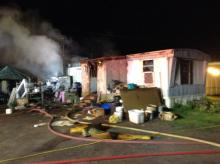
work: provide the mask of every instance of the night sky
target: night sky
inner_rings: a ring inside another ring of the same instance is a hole
[[[115,49],[119,54],[123,54],[156,50],[171,48],[193,48],[198,49],[210,54],[215,58],[220,59],[220,15],[219,4],[213,1],[209,3],[203,3],[199,1],[195,1],[198,3],[193,3],[190,1],[182,3],[178,1],[158,1],[153,3],[147,1],[143,2],[137,0],[132,3],[126,0],[122,1],[117,0],[113,1],[101,0],[103,1],[80,1],[66,0],[60,1],[22,0],[18,1],[12,0],[5,1],[1,1],[1,5],[16,5],[23,10],[32,10],[40,15],[41,18],[49,22],[63,34],[68,37],[83,45],[85,40],[89,38],[98,38],[96,37],[106,38],[113,44]]]

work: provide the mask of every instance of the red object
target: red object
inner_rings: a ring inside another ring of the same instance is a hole
[[[201,151],[197,151],[181,152],[161,152],[155,153],[135,154],[122,155],[114,156],[110,156],[98,157],[84,158],[71,160],[59,161],[40,162],[34,164],[61,164],[76,163],[87,162],[96,161],[111,160],[122,159],[137,158],[141,158],[151,156],[165,156],[184,155],[192,155],[211,154],[220,154],[220,150],[205,150]],[[71,136],[61,133],[54,131],[51,126],[51,123],[53,120],[54,119],[52,115],[41,109],[33,109],[30,111],[37,111],[44,114],[49,117],[50,117],[50,121],[48,124],[48,128],[52,133],[65,138],[69,139],[73,139],[83,141],[101,141],[98,139],[93,139],[95,138],[88,139],[90,138],[75,137]],[[110,140],[106,139],[108,140],[102,140],[102,142],[113,143],[138,143],[138,141],[132,141],[114,140]],[[168,142],[164,141],[166,142],[152,142],[154,144],[159,144],[164,143],[169,144],[171,143],[176,144],[179,142]],[[150,141],[145,142],[141,141],[140,142],[148,144],[150,143]],[[196,144],[194,143],[184,143],[183,141],[183,144]]]
[[[75,163],[88,162],[97,161],[110,160],[125,159],[136,158],[140,158],[152,156],[167,156],[184,155],[194,155],[211,154],[220,154],[220,150],[205,150],[201,151],[192,151],[174,152],[164,152],[152,153],[136,154],[120,155],[116,156],[112,156],[96,157],[84,158],[71,160],[59,161],[52,161],[44,162],[34,163],[37,164],[66,164]]]
[[[143,144],[156,144],[154,145],[161,144],[178,144],[182,145],[195,144],[200,144],[202,143],[190,142],[179,142],[163,141],[135,141],[117,140],[106,139],[102,140],[93,138],[77,137],[72,136],[58,132],[52,129],[51,124],[53,120],[53,116],[45,111],[41,109],[33,109],[29,112],[34,111],[36,111],[44,114],[49,117],[50,117],[50,122],[49,120],[48,127],[49,131],[58,136],[68,139],[70,139],[82,141],[87,141],[94,142],[101,141],[105,143],[123,143],[138,144],[142,143]]]

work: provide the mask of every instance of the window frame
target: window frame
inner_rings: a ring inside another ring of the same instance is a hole
[[[154,70],[154,60],[143,60],[143,63],[142,62],[143,66],[143,72],[145,73],[146,72],[147,73],[152,72],[153,74]],[[150,71],[144,71],[144,68],[148,68],[151,67],[152,67],[152,71],[151,69],[148,70]],[[146,62],[147,61],[152,61],[152,64],[144,64],[144,62]]]
[[[141,69],[143,69],[144,79],[144,83],[149,85],[153,85],[154,83],[154,60],[150,59],[152,60],[143,60],[142,65],[143,63],[143,68]],[[146,82],[146,78],[145,80],[146,76],[145,78],[146,74],[151,74],[152,81],[150,82]],[[149,61],[153,63],[147,64],[144,63],[145,62],[149,62]],[[144,68],[148,68],[148,71],[144,71]]]
[[[185,59],[181,59],[179,63],[180,71],[180,84],[183,85],[189,85],[193,84],[193,60]],[[183,66],[185,67],[187,64],[187,68],[188,72],[185,72],[185,70],[183,70]],[[187,80],[186,78],[187,76]]]

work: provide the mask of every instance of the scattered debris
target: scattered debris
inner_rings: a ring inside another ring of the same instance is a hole
[[[21,106],[17,106],[13,109],[18,110],[22,110],[26,109],[26,107],[22,105]]]
[[[32,107],[36,107],[38,105],[34,103],[29,103],[29,106]]]
[[[113,84],[114,83],[112,92],[113,92],[115,96],[120,96],[120,90],[121,90],[127,87],[127,84],[124,83],[119,81],[113,80]]]
[[[78,133],[82,134],[83,130],[84,129],[88,127],[88,125],[82,124],[80,125],[79,125],[73,128],[70,128],[70,132],[71,134],[74,133]]]
[[[105,132],[95,128],[84,128],[82,132],[82,135],[85,137],[94,136],[98,134],[104,133]]]
[[[82,116],[82,114],[78,114],[80,113],[76,114],[75,113],[74,118],[78,118],[78,117]]]
[[[8,101],[7,106],[11,108],[12,107],[13,108],[16,102],[16,88],[13,88]]]
[[[83,118],[83,120],[90,121],[95,119],[96,118],[91,116],[87,116]]]
[[[93,108],[91,111],[90,109],[88,114],[90,114],[94,116],[94,117],[98,117],[106,115],[105,114],[105,112],[103,108]]]
[[[118,118],[120,117],[114,114],[110,116],[109,119],[109,123],[111,124],[115,124],[122,121],[120,120],[122,119]]]
[[[59,121],[55,121],[50,125],[55,126],[61,126],[59,127],[66,126],[71,126],[74,124],[68,120],[61,120]]]
[[[177,115],[173,114],[175,113],[169,112],[161,112],[159,115],[159,117],[161,120],[172,121],[176,119],[177,119]]]
[[[12,114],[12,109],[10,108],[6,109],[5,111],[7,115]]]
[[[24,106],[28,104],[29,103],[27,98],[17,98],[16,102],[17,104],[17,106]]]
[[[33,127],[39,127],[47,125],[47,123],[46,123],[42,122],[44,123],[34,124]]]
[[[156,117],[158,116],[158,110],[156,105],[151,104],[147,106],[145,112],[146,121],[147,120],[152,120]]]

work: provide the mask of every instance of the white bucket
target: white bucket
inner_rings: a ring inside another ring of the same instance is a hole
[[[12,109],[8,108],[7,110],[6,108],[6,114],[12,114]]]
[[[117,111],[113,113],[115,114],[114,115],[118,116],[120,121],[121,122],[123,118],[123,112]]]
[[[128,111],[129,115],[129,121],[135,123],[135,124],[139,124],[144,123],[144,111],[136,109],[132,109],[134,110],[130,110]]]
[[[116,112],[123,112],[123,106],[117,106],[115,109]]]

